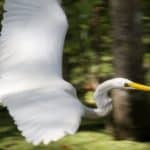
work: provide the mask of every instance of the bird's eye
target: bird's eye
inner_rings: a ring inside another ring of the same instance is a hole
[[[128,83],[126,83],[125,82],[124,87],[129,87]]]

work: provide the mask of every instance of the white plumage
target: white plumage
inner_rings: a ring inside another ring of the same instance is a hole
[[[62,79],[62,71],[61,67],[62,63],[62,52],[64,40],[68,25],[66,17],[57,0],[6,0],[4,7],[6,12],[4,15],[2,34],[0,41],[1,56],[0,57],[1,67],[0,94],[2,102],[5,106],[7,106],[10,113],[13,117],[18,128],[27,139],[29,141],[35,144],[42,142],[46,144],[50,141],[59,139],[60,138],[67,134],[73,134],[78,128],[83,111],[80,103],[76,100],[74,88],[68,83]]]
[[[5,0],[4,10],[5,8],[4,18],[2,22],[2,29],[0,41],[0,98],[3,105],[7,107],[18,128],[26,139],[36,145],[42,142],[47,145],[51,141],[55,141],[68,134],[73,134],[77,131],[82,116],[93,118],[106,115],[112,108],[112,100],[108,97],[107,92],[113,88],[119,88],[124,86],[124,84],[131,81],[122,78],[110,80],[99,86],[94,94],[98,108],[94,109],[88,108],[80,103],[76,95],[76,92],[73,86],[62,79],[62,53],[64,41],[68,25],[66,17],[63,10],[60,5],[60,0]]]

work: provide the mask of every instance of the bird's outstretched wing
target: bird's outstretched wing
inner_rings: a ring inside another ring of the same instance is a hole
[[[38,74],[45,76],[50,73],[52,77],[53,76],[61,76],[62,54],[62,50],[67,29],[68,23],[65,15],[58,1],[60,0],[6,0],[4,8],[5,9],[4,18],[2,22],[3,27],[2,30],[2,36],[0,42],[0,50],[1,48],[0,60],[3,66],[3,72],[17,71],[21,76],[21,72],[34,72],[38,71]]]
[[[81,116],[83,113],[81,104],[79,102],[72,93],[67,91],[66,92],[64,88],[57,88],[53,89],[53,87],[49,87],[49,88],[36,89],[22,92],[10,95],[9,97],[5,98],[4,103],[5,106],[7,106],[10,113],[14,118],[16,124],[24,137],[26,137],[27,141],[32,143],[36,145],[42,142],[47,145],[50,141],[55,141],[65,136],[65,135],[74,134],[78,128],[80,123]],[[52,86],[56,86],[58,85],[54,85]]]
[[[81,104],[77,100],[74,88],[62,79],[61,63],[62,57],[62,50],[65,36],[67,29],[67,22],[66,17],[59,3],[59,0],[5,0],[4,10],[5,8],[4,18],[2,24],[2,35],[0,39],[0,65],[1,63],[0,72],[1,75],[0,80],[0,97],[4,105],[7,106],[10,113],[14,119],[17,126],[27,140],[35,144],[42,142],[46,144],[50,141],[55,141],[67,134],[73,134],[78,128],[83,111]]]

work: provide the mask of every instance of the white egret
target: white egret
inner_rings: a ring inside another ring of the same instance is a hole
[[[112,109],[112,101],[107,92],[114,88],[123,88],[127,89],[130,88],[150,91],[150,87],[138,84],[123,78],[118,78],[107,81],[97,87],[94,97],[96,101],[97,107],[96,109],[89,108],[81,104],[77,97],[74,87],[63,79],[62,74],[62,51],[65,37],[68,26],[67,20],[59,0],[5,0],[4,7],[5,11],[2,23],[2,29],[0,41],[0,70],[1,74],[0,81],[0,102],[8,108],[10,114],[13,118],[18,128],[27,141],[36,145],[42,143],[47,144],[52,141],[55,141],[69,134],[74,134],[78,129],[82,116],[93,118],[104,116]]]

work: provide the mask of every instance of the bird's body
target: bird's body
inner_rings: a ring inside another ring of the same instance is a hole
[[[68,26],[67,20],[63,10],[60,4],[60,0],[5,0],[4,10],[5,10],[0,41],[0,102],[7,107],[18,128],[26,139],[34,144],[38,144],[42,142],[47,144],[51,141],[55,141],[63,137],[68,134],[74,134],[77,130],[79,126],[81,118],[84,116],[91,118],[103,116],[107,114],[112,108],[112,101],[110,97],[108,97],[107,92],[114,88],[120,88],[124,87],[125,83],[130,83],[131,81],[121,78],[109,80],[98,87],[95,93],[95,97],[98,108],[94,109],[88,108],[82,104],[81,104],[76,95],[76,91],[72,85],[64,80],[62,76],[62,57],[64,41]]]

